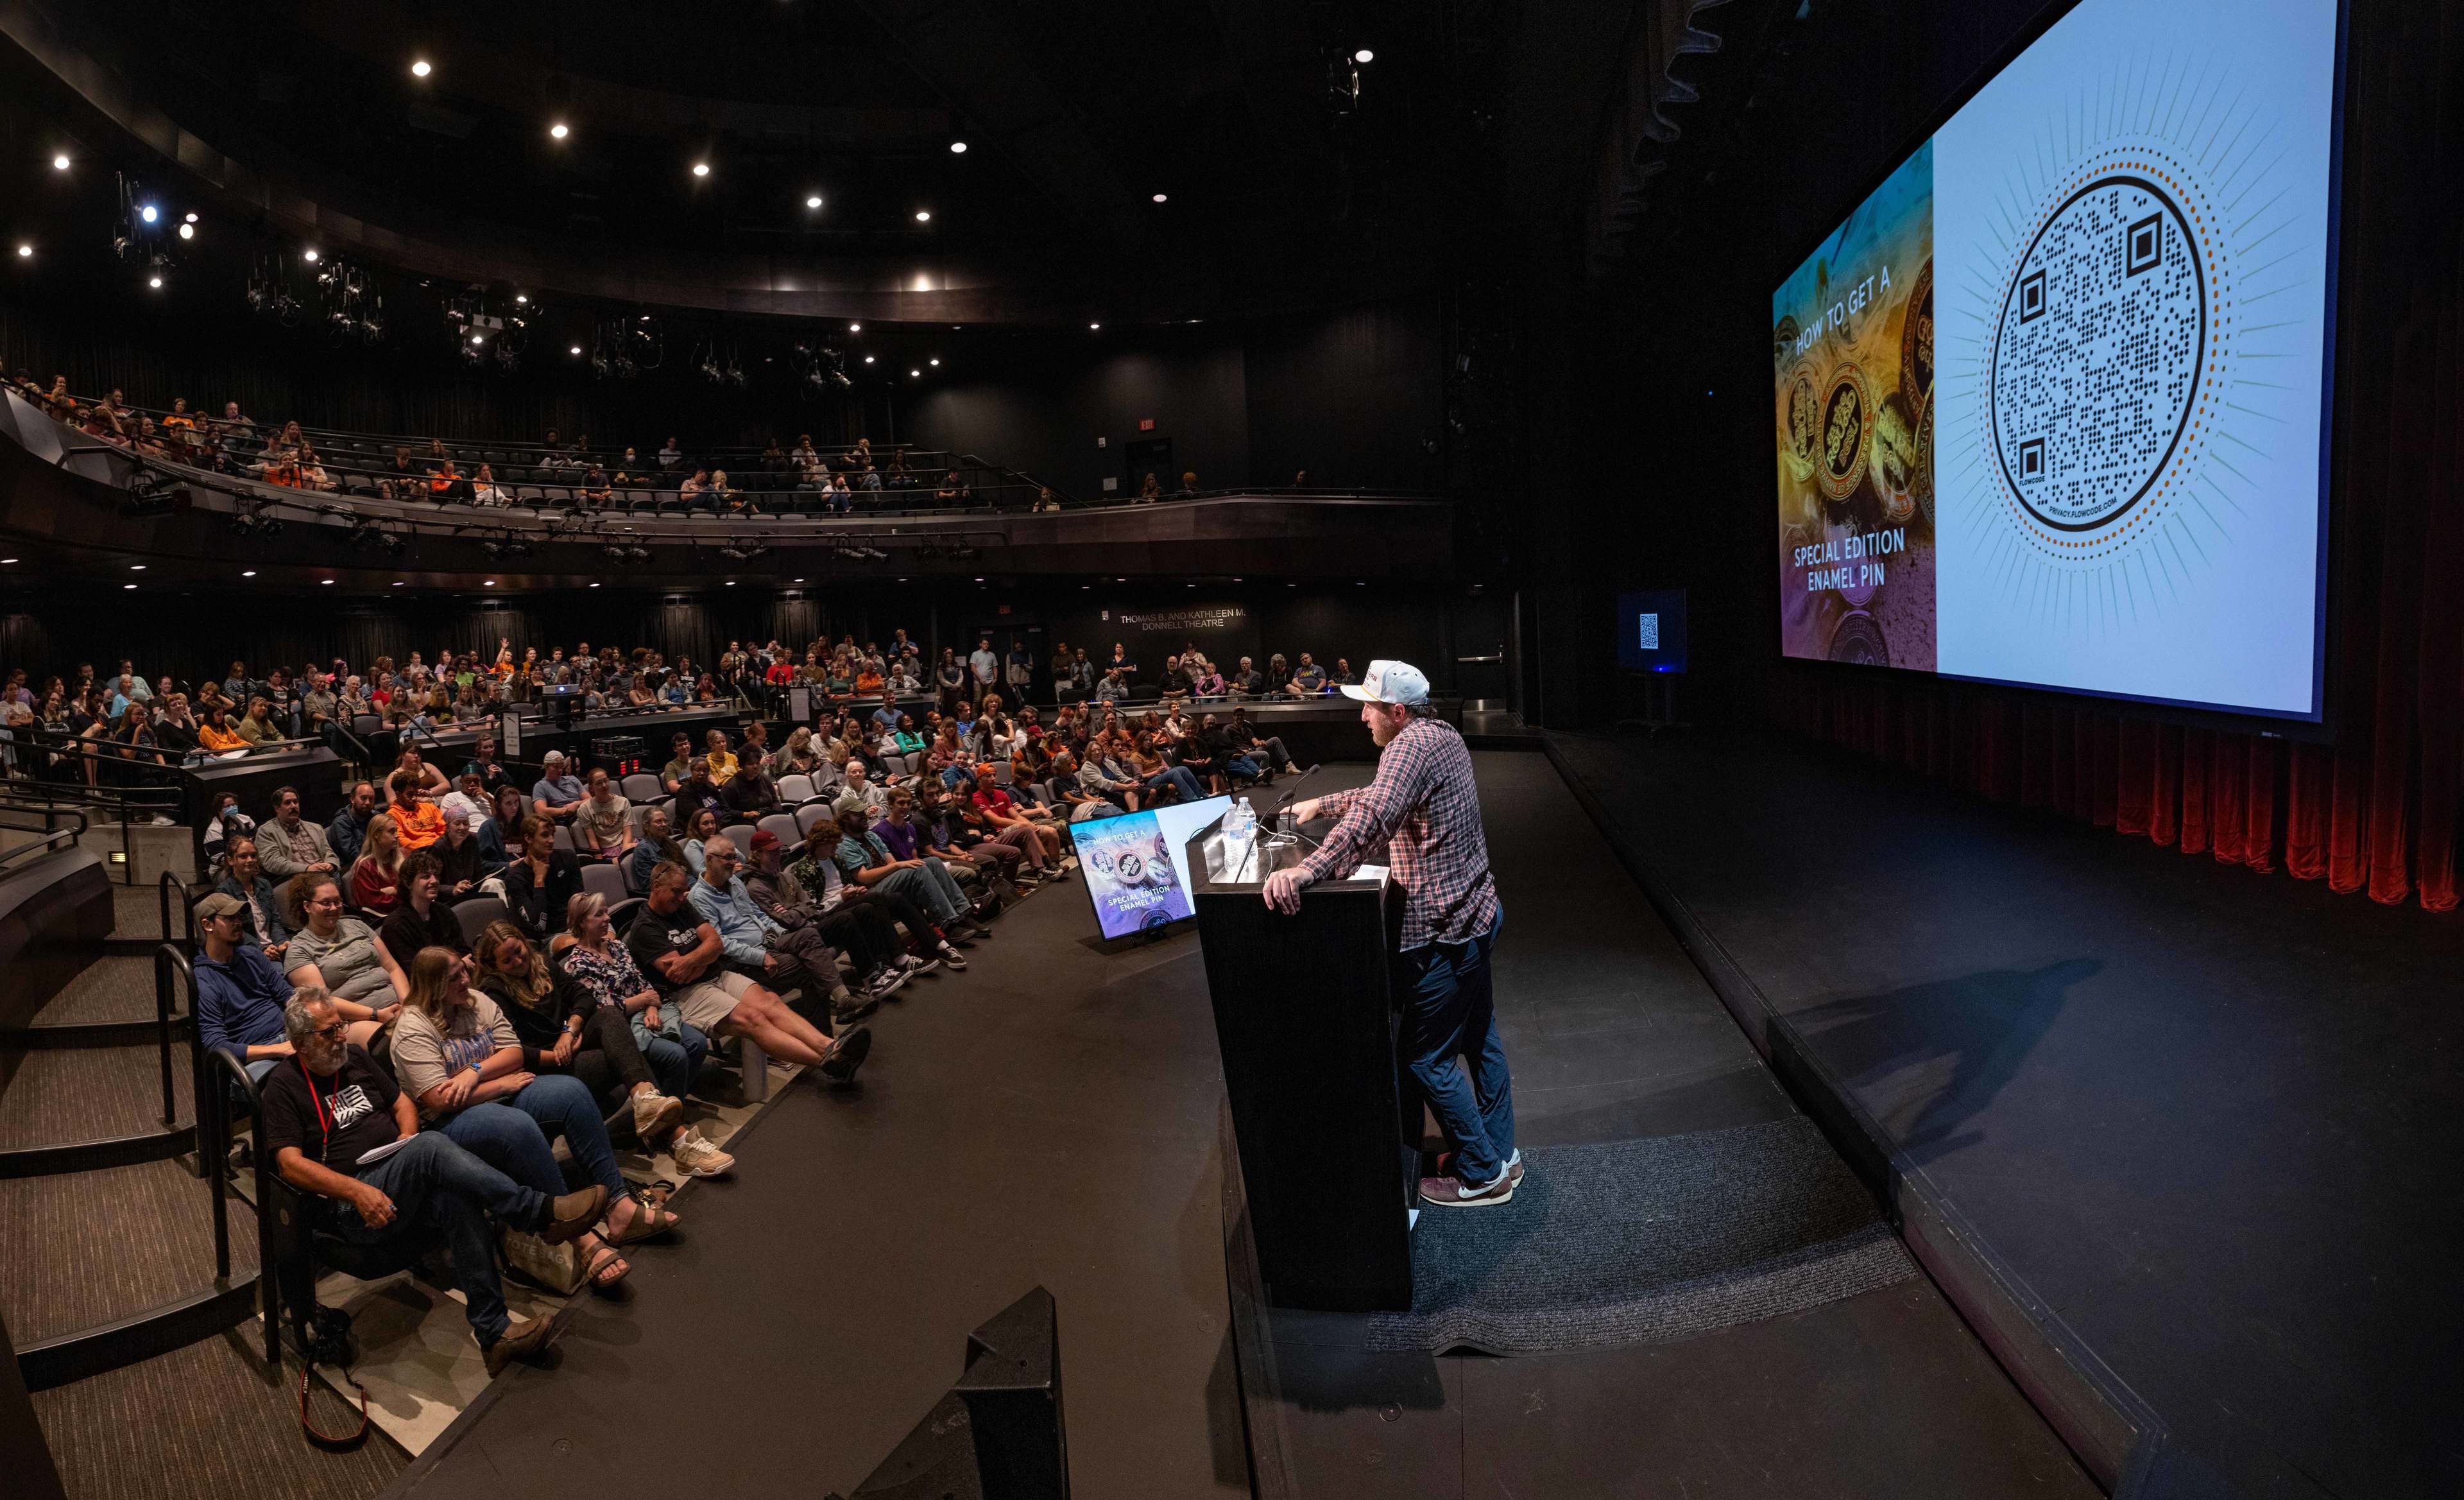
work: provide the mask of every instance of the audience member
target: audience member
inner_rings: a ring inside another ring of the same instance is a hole
[[[379,916],[389,915],[399,902],[399,884],[405,856],[390,813],[380,813],[368,823],[361,855],[352,866],[350,879],[352,904],[360,910]]]
[[[533,941],[544,944],[561,924],[570,898],[582,889],[580,863],[573,852],[556,848],[554,824],[544,816],[534,814],[522,824],[520,850],[498,877],[510,916]]]
[[[660,993],[643,977],[629,951],[615,939],[604,897],[583,892],[569,904],[567,934],[572,939],[558,960],[558,967],[600,1005],[627,1016],[636,1047],[669,1095],[681,1098],[690,1089],[708,1051],[704,1033],[684,1024],[680,1006],[662,1003]],[[736,1160],[690,1126],[680,1125],[668,1136],[667,1149],[679,1169],[693,1177],[714,1177],[732,1169]]]
[[[245,834],[227,839],[224,849],[224,871],[214,889],[243,903],[241,941],[263,951],[269,959],[279,960],[290,936],[283,906],[273,883],[261,871],[256,839]]]
[[[327,827],[328,844],[339,868],[346,868],[359,857],[368,825],[376,815],[376,791],[373,783],[363,781],[353,784],[347,799]]]
[[[662,1001],[677,1004],[685,1024],[708,1035],[745,1035],[772,1056],[817,1070],[825,1080],[840,1085],[850,1083],[870,1047],[869,1030],[858,1024],[834,1038],[825,1037],[765,987],[721,965],[722,948],[716,932],[689,902],[687,889],[693,878],[683,866],[664,862],[653,871],[645,906],[627,932],[626,946]]]
[[[284,1049],[298,1061],[264,1087],[265,1146],[285,1180],[304,1192],[348,1204],[354,1214],[326,1214],[323,1228],[356,1244],[373,1245],[411,1232],[439,1232],[447,1246],[471,1328],[492,1378],[516,1359],[544,1351],[557,1326],[553,1316],[516,1322],[505,1311],[490,1219],[559,1245],[584,1234],[603,1213],[606,1191],[601,1183],[555,1196],[512,1180],[441,1133],[422,1131],[412,1100],[361,1048],[342,1039],[343,1021],[329,999],[312,994],[294,997],[283,1011]],[[409,1141],[370,1162],[370,1153]]]
[[[282,1006],[293,995],[293,986],[259,946],[243,942],[248,908],[235,897],[218,891],[200,899],[193,907],[200,953],[193,964],[195,1021],[200,1046],[226,1050],[243,1063],[252,1078],[260,1080],[293,1050],[282,1030]]]

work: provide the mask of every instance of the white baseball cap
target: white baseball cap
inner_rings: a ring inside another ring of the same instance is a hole
[[[1401,661],[1378,659],[1372,661],[1359,685],[1344,684],[1340,690],[1348,696],[1361,700],[1396,705],[1417,705],[1425,702],[1429,690],[1429,681],[1419,669]]]

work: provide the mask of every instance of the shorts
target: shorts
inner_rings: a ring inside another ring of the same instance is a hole
[[[756,982],[739,973],[721,971],[673,993],[668,1000],[677,1006],[685,1024],[708,1035],[714,1033]]]

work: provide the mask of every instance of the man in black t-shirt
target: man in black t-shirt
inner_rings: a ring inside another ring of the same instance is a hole
[[[553,1199],[516,1182],[438,1132],[419,1132],[415,1103],[361,1048],[343,1041],[344,1020],[322,991],[303,988],[285,1005],[285,1031],[295,1052],[262,1081],[266,1148],[284,1180],[303,1193],[340,1201],[354,1212],[329,1212],[324,1228],[354,1244],[375,1244],[426,1227],[440,1230],[451,1254],[471,1326],[493,1377],[513,1359],[544,1350],[554,1332],[549,1317],[514,1323],[504,1306],[488,1216],[558,1244],[574,1240],[601,1217],[605,1190],[597,1184]]]
[[[406,858],[398,880],[402,900],[396,911],[385,918],[377,937],[396,963],[407,970],[419,951],[426,946],[443,946],[462,954],[469,950],[460,923],[440,894],[442,863],[434,854],[423,851]]]

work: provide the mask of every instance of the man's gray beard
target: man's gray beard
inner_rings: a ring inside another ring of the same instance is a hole
[[[346,1055],[346,1047],[342,1044],[312,1040],[301,1049],[304,1060],[310,1071],[321,1074],[338,1072]]]

